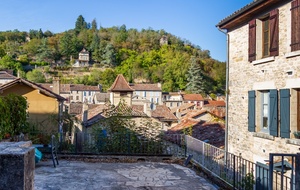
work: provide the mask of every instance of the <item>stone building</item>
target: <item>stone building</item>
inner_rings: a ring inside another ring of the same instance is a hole
[[[295,130],[300,132],[300,35],[299,0],[256,0],[230,15],[219,22],[217,26],[220,30],[227,34],[228,60],[228,106],[227,124],[228,134],[228,151],[235,154],[251,160],[254,162],[266,163],[269,158],[269,153],[295,153],[299,152],[300,144],[300,139],[296,139],[294,135]]]
[[[78,59],[79,60],[75,60],[75,64],[74,62],[73,67],[87,67],[89,66],[90,58],[89,51],[88,51],[84,48],[79,52]]]

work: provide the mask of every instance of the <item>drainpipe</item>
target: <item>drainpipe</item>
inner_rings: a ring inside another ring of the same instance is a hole
[[[227,43],[226,52],[227,56],[226,65],[226,91],[225,89],[226,97],[226,108],[225,125],[225,157],[226,157],[228,150],[228,110],[229,92],[229,34],[225,31],[218,27],[218,30],[226,35],[226,45]]]

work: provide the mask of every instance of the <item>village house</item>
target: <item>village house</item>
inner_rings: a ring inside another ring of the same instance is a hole
[[[159,83],[156,84],[129,84],[132,89],[134,89],[133,95],[138,95],[136,96],[142,97],[150,101],[151,105],[150,106],[153,111],[155,105],[161,105],[162,103],[162,93],[161,84]]]
[[[299,153],[300,141],[294,133],[300,130],[300,36],[300,21],[299,17],[300,11],[300,0],[256,0],[225,18],[218,23],[217,27],[227,35],[228,57],[228,73],[227,90],[228,100],[227,131],[228,151],[257,163],[267,164],[269,157],[269,153]]]
[[[78,59],[79,60],[75,60],[75,64],[74,62],[73,67],[88,67],[89,65],[90,58],[89,51],[88,51],[84,48],[79,52]]]
[[[95,104],[104,104],[108,102],[110,97],[110,94],[108,93],[96,92],[93,96],[92,102]]]
[[[204,100],[201,94],[184,94],[182,95],[183,103],[194,103],[198,108],[202,108],[204,104]]]
[[[182,92],[163,92],[162,95],[162,100],[165,105],[171,109],[177,107],[181,106],[183,101],[182,94]]]
[[[100,85],[96,86],[85,85],[81,84],[60,84],[60,80],[57,76],[53,78],[53,82],[52,84],[44,83],[40,83],[39,85],[60,95],[65,98],[66,98],[67,102],[66,103],[82,102],[93,103],[94,99],[93,101],[94,96],[96,93],[101,91],[101,87]]]
[[[33,124],[40,130],[45,132],[58,131],[59,129],[59,123],[61,122],[63,111],[63,105],[65,98],[34,83],[24,79],[17,78],[0,86],[0,95],[5,96],[12,93],[26,97],[28,104],[28,121]]]
[[[118,75],[111,87],[108,90],[110,96],[110,101],[103,104],[94,104],[93,106],[86,103],[81,104],[82,108],[80,110],[80,105],[76,105],[70,104],[70,113],[76,114],[75,128],[77,132],[91,132],[93,127],[102,127],[98,123],[104,122],[112,117],[125,118],[130,119],[130,121],[134,123],[134,132],[146,135],[149,137],[154,137],[160,134],[162,130],[168,128],[173,121],[177,121],[176,117],[170,113],[168,108],[164,109],[158,106],[157,112],[151,111],[148,100],[143,102],[146,104],[141,104],[135,101],[132,101],[134,91],[131,87],[126,80],[123,75]],[[153,112],[158,114],[162,112],[158,111],[160,110],[164,113],[156,117],[152,117]],[[139,104],[132,104],[137,103]]]
[[[2,71],[0,71],[0,86],[8,82],[12,81],[18,77],[14,76],[12,72]]]

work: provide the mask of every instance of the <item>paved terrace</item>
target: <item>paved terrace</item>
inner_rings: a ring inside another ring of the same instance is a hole
[[[36,164],[35,177],[34,185],[36,190],[65,190],[69,189],[80,190],[142,190],[140,189],[149,190],[215,190],[218,189],[205,179],[199,176],[192,170],[188,168],[175,164],[156,162],[117,163],[88,162],[80,161],[59,160],[59,165],[54,169],[52,161],[50,158],[49,160],[40,162]]]

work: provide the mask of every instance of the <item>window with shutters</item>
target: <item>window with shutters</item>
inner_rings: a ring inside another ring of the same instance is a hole
[[[255,91],[248,91],[248,131],[253,132],[263,132],[275,137],[288,138],[295,138],[293,134],[296,131],[300,131],[300,89],[280,89],[279,92],[277,90]]]
[[[249,62],[253,62],[253,61],[272,56],[277,56],[279,52],[278,53],[279,45],[278,41],[279,39],[278,16],[278,9],[274,9],[276,10],[273,10],[269,13],[259,18],[254,19],[249,22],[249,35],[248,46],[249,44],[248,51],[248,58]]]
[[[251,132],[259,132],[266,133],[269,135],[274,136],[278,136],[278,113],[277,106],[278,102],[277,98],[278,94],[277,90],[273,89],[275,90],[253,91],[249,91],[248,94],[248,130]]]
[[[261,97],[261,111],[260,115],[261,121],[261,127],[262,125],[261,130],[264,132],[269,132],[269,122],[270,106],[269,91],[261,91],[260,95]]]

